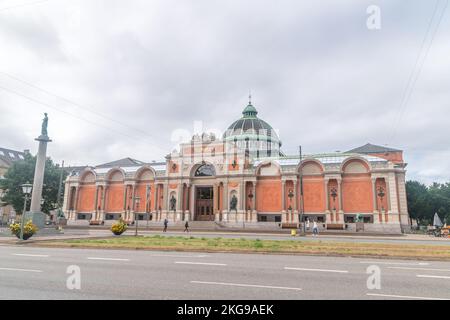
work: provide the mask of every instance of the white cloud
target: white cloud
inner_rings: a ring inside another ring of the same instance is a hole
[[[49,132],[54,141],[49,147],[50,156],[71,164],[92,165],[129,156],[145,161],[160,160],[173,149],[172,132],[177,129],[192,131],[195,120],[203,121],[206,127],[224,130],[239,116],[247,101],[247,93],[250,88],[260,117],[279,129],[285,152],[296,153],[298,144],[302,144],[306,152],[324,152],[349,149],[370,142],[404,149],[408,167],[408,177],[425,181],[450,179],[450,170],[444,166],[449,155],[448,103],[450,23],[447,14],[442,21],[409,101],[402,114],[399,109],[403,93],[434,9],[434,2],[412,1],[376,1],[381,8],[382,28],[376,31],[366,29],[366,9],[373,1],[306,1],[174,1],[97,1],[79,0],[68,5],[64,2],[52,1],[1,11],[13,2],[0,3],[0,71],[13,75],[76,103],[76,105],[47,94],[0,73],[0,86],[47,104],[42,105],[0,88],[0,136],[4,147],[36,150],[34,138],[39,132],[43,111],[50,113]]]

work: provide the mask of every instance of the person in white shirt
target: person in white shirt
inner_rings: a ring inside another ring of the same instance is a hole
[[[313,235],[316,236],[318,235],[318,226],[316,221],[314,219],[313,226]]]

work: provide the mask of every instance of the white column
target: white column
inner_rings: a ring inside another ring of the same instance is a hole
[[[257,218],[256,201],[256,181],[254,181],[252,185],[252,192],[253,196],[252,203],[252,210],[251,217],[252,215],[251,221],[253,222],[257,222]]]
[[[399,202],[400,209],[399,207],[400,215],[400,222],[402,226],[406,228],[410,228],[410,221],[408,211],[407,202],[406,191],[405,178],[405,174],[403,173],[398,173],[397,176],[397,182],[399,199],[400,203]]]
[[[332,217],[330,209],[329,200],[329,194],[328,190],[329,178],[325,178],[324,181],[324,189],[325,203],[325,207],[326,223],[332,223],[334,219],[335,221],[336,219],[336,217]]]
[[[223,193],[223,221],[228,221],[229,202],[228,197],[228,182],[224,182],[223,187],[224,192]]]
[[[177,194],[176,213],[176,221],[181,221],[182,205],[183,196],[182,195],[183,189],[183,185],[180,181],[178,184],[177,190]]]
[[[338,207],[337,216],[339,219],[339,223],[344,223],[343,199],[342,192],[342,179],[337,179],[338,189],[338,202],[339,200]],[[338,220],[337,218],[336,220]]]
[[[390,206],[390,210],[388,219],[389,219],[388,223],[399,223],[399,219],[398,216],[399,212],[398,207],[397,195],[396,180],[395,173],[389,173],[388,176],[389,177],[388,182],[388,189]]]
[[[190,220],[195,220],[195,209],[196,211],[195,196],[196,190],[194,185],[191,185],[190,192]]]
[[[285,189],[286,181],[284,180],[282,180],[281,201],[282,201],[282,211],[281,213],[282,217],[281,221],[284,222],[288,221],[287,220],[286,208],[285,197]]]

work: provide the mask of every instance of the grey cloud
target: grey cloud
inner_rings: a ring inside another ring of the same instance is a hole
[[[32,19],[8,19],[2,23],[13,31],[1,35],[10,42],[8,56],[25,51],[35,53],[37,61],[48,55],[48,64],[36,64],[31,61],[11,61],[8,70],[105,115],[101,117],[55,99],[39,95],[41,99],[63,110],[82,115],[102,127],[96,126],[57,112],[51,115],[55,121],[66,121],[75,133],[55,132],[60,138],[53,146],[54,157],[75,164],[95,164],[129,156],[144,160],[161,159],[172,149],[171,134],[176,129],[193,130],[193,121],[202,120],[207,128],[226,129],[241,113],[247,102],[247,93],[250,88],[260,117],[279,129],[284,151],[296,154],[298,144],[302,144],[306,152],[325,152],[350,149],[368,142],[391,145],[405,150],[409,177],[428,182],[434,179],[444,180],[450,178],[448,167],[429,163],[450,152],[446,139],[450,132],[445,115],[450,94],[446,85],[450,76],[446,55],[448,51],[449,21],[444,19],[432,46],[412,96],[399,122],[395,122],[403,91],[413,66],[435,4],[419,1],[378,1],[382,11],[382,30],[376,31],[366,30],[366,7],[373,1],[349,1],[344,3],[332,1],[143,1],[79,1],[80,23],[78,29],[69,28],[62,17],[67,13],[61,4],[49,4]],[[32,138],[31,133],[24,138],[18,138],[19,120],[2,121],[0,132],[11,143],[4,146],[19,148]],[[33,105],[7,95],[8,105],[0,106],[2,115],[9,116],[11,104],[24,110]],[[65,48],[66,60],[51,56],[61,48]],[[15,83],[0,78],[4,84],[16,87]],[[29,115],[26,119],[35,123],[41,121]],[[396,129],[395,139],[389,138]],[[35,92],[25,91],[35,97]]]

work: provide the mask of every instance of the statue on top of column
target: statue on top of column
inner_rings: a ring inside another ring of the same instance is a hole
[[[47,132],[48,122],[48,118],[47,113],[44,113],[45,116],[42,123],[41,135],[44,136],[48,136],[48,130]]]

